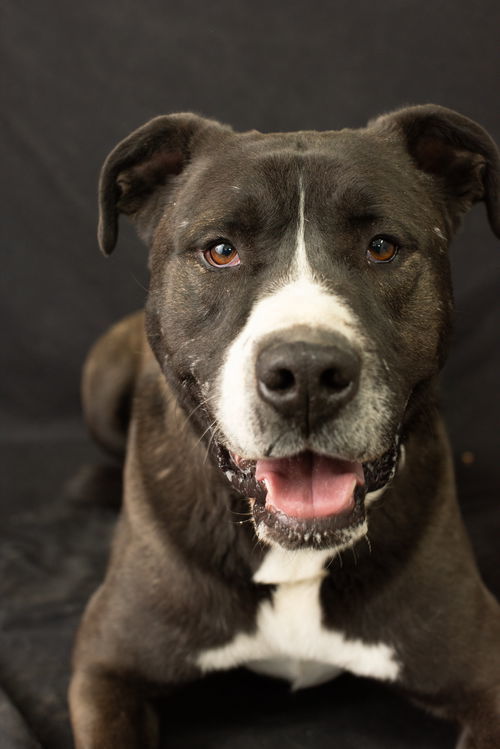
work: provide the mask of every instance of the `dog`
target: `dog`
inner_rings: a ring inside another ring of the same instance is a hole
[[[345,671],[393,684],[421,706],[458,724],[460,749],[500,748],[500,607],[481,581],[457,504],[450,448],[437,403],[437,379],[448,349],[453,306],[448,246],[465,213],[478,201],[485,202],[492,231],[500,237],[500,159],[496,145],[480,125],[453,111],[433,104],[400,109],[372,120],[365,128],[325,132],[243,133],[191,113],[156,117],[123,140],[107,158],[100,177],[99,247],[109,256],[117,240],[119,213],[127,215],[150,250],[150,287],[145,311],[120,322],[95,345],[84,368],[83,390],[86,419],[98,442],[116,453],[126,451],[123,503],[105,580],[88,605],[77,638],[69,697],[76,749],[152,749],[159,744],[155,696],[214,671],[243,665],[290,681],[295,688],[314,685]]]

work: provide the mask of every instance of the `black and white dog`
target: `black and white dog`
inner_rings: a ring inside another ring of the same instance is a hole
[[[124,502],[106,579],[90,602],[78,638],[70,699],[77,749],[143,749],[158,746],[157,716],[152,706],[157,694],[211,671],[241,665],[289,679],[296,687],[317,684],[343,670],[396,684],[426,708],[461,724],[461,749],[500,748],[500,608],[481,582],[457,505],[449,446],[436,403],[436,382],[448,345],[453,304],[447,247],[464,214],[476,201],[485,200],[492,229],[500,237],[500,159],[494,143],[480,125],[439,106],[416,106],[382,116],[360,130],[268,134],[241,132],[191,114],[161,116],[147,123],[115,148],[104,165],[100,186],[100,246],[107,255],[115,248],[119,213],[127,213],[150,248],[151,283],[145,315],[134,315],[113,328],[92,350],[83,378],[87,420],[98,441],[120,451],[127,431]],[[356,553],[344,556],[342,567],[334,560],[348,547]]]

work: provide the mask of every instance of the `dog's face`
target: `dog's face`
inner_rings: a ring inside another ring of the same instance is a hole
[[[339,548],[352,544],[367,531],[365,505],[385,487],[397,470],[400,436],[422,391],[429,385],[442,363],[449,331],[452,299],[446,246],[462,213],[477,199],[492,199],[483,172],[497,156],[489,137],[476,125],[476,148],[458,142],[456,133],[471,122],[447,110],[423,107],[388,115],[363,131],[315,132],[264,135],[256,132],[237,134],[215,123],[189,116],[159,118],[132,135],[111,154],[102,174],[101,244],[108,252],[115,242],[117,210],[133,215],[141,235],[151,244],[151,283],[147,311],[148,334],[159,363],[227,479],[250,500],[259,537],[287,548]]]

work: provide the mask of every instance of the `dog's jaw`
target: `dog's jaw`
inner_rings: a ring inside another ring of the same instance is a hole
[[[268,491],[264,481],[257,479],[257,461],[243,459],[229,452],[220,443],[214,446],[218,464],[231,486],[248,499],[256,534],[260,540],[268,544],[290,550],[305,549],[322,550],[331,549],[333,553],[353,545],[368,532],[368,525],[366,508],[386,490],[395,477],[402,452],[398,433],[390,449],[377,459],[362,463],[363,483],[357,482],[352,495],[352,502],[343,510],[326,514],[316,515],[309,513],[308,517],[299,517],[275,508],[268,501]]]

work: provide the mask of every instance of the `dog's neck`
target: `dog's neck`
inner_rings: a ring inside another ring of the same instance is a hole
[[[328,561],[336,557],[336,552],[330,549],[318,551],[312,550],[302,550],[292,551],[273,546],[267,553],[259,567],[253,575],[253,582],[264,584],[273,584],[294,583],[306,580],[325,577],[327,573],[326,568]]]

